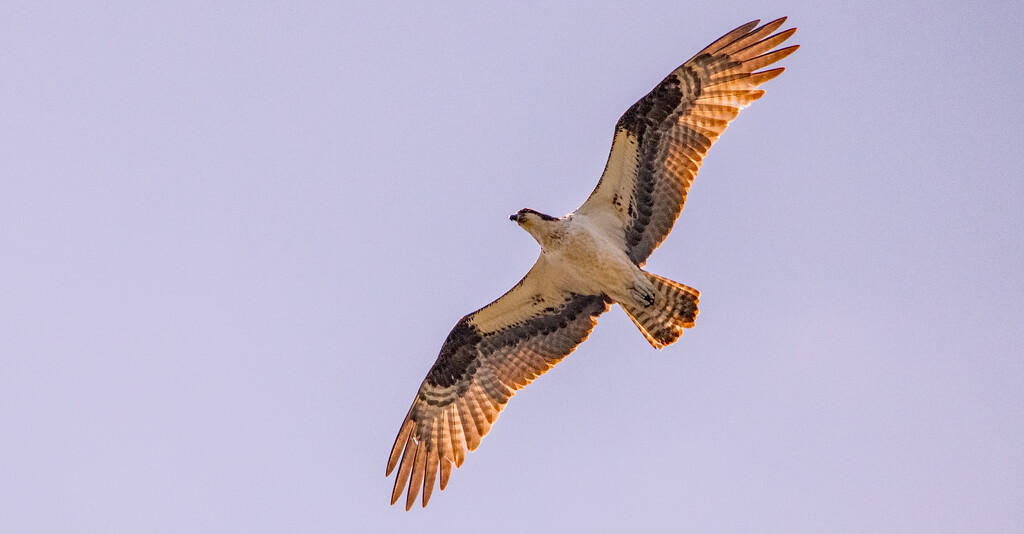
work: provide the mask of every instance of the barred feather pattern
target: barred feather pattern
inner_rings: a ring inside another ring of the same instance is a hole
[[[398,472],[392,492],[392,505],[406,492],[406,510],[412,508],[421,488],[423,507],[429,502],[438,474],[441,491],[447,486],[453,463],[456,468],[462,465],[466,452],[475,450],[514,393],[529,384],[564,358],[589,336],[599,315],[609,308],[611,301],[604,295],[566,295],[558,302],[543,300],[530,282],[539,278],[532,271],[516,287],[490,305],[461,319],[448,336],[435,363],[424,380],[395,440],[387,465],[387,476],[398,466]],[[490,308],[502,307],[501,316],[517,315],[507,325],[495,330],[489,329]]]
[[[784,68],[757,71],[790,55],[798,46],[775,49],[795,32],[795,28],[773,34],[787,19],[781,18],[758,27],[759,20],[743,25],[721,37],[672,72],[649,93],[627,110],[617,122],[611,153],[601,180],[591,195],[578,211],[602,222],[608,229],[618,229],[631,260],[641,266],[667,236],[681,212],[689,189],[709,149],[743,108],[760,98],[765,92],[758,87],[782,73]]]
[[[685,328],[690,328],[694,325],[697,314],[700,293],[695,289],[671,280],[645,272],[646,277],[654,284],[656,296],[653,305],[645,307],[635,303],[620,303],[626,313],[653,347],[660,349],[678,340]]]

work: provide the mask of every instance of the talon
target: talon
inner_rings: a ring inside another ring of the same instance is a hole
[[[633,296],[635,300],[646,308],[654,304],[655,300],[655,295],[653,291],[634,286],[632,289]]]

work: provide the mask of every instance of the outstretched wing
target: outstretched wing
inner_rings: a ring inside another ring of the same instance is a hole
[[[742,109],[763,95],[760,85],[780,74],[783,68],[755,72],[793,53],[799,46],[774,49],[796,32],[794,28],[772,35],[784,22],[784,17],[759,27],[757,20],[743,25],[720,38],[668,75],[657,87],[627,110],[617,123],[610,156],[598,186],[577,212],[588,216],[612,235],[621,235],[628,255],[639,265],[643,265],[653,250],[666,238],[682,209],[689,188],[708,150]]]
[[[437,359],[424,380],[399,432],[388,461],[387,474],[400,464],[392,495],[393,505],[409,483],[405,509],[410,509],[422,485],[424,507],[429,500],[440,467],[440,488],[445,489],[453,464],[459,468],[467,450],[474,451],[511,396],[560,361],[589,336],[599,315],[608,309],[611,301],[603,295],[582,295],[562,292],[548,283],[549,266],[543,256],[516,286],[488,306],[461,319],[449,334]]]

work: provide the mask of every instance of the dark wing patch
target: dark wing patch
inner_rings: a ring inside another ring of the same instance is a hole
[[[556,305],[551,305],[532,316],[491,332],[483,332],[473,322],[474,314],[466,316],[456,324],[444,344],[437,359],[424,380],[396,439],[387,466],[388,475],[399,465],[392,497],[393,505],[407,488],[406,510],[411,508],[422,485],[424,507],[430,499],[439,467],[441,490],[446,487],[452,464],[457,467],[462,464],[466,450],[474,451],[515,391],[527,385],[560,361],[588,337],[599,315],[608,309],[611,302],[604,296],[572,294]]]
[[[648,94],[628,109],[619,120],[608,164],[596,189],[578,211],[602,221],[611,228],[621,229],[626,252],[640,266],[670,232],[683,207],[688,190],[708,150],[742,109],[763,95],[758,86],[780,74],[783,69],[754,72],[791,54],[798,46],[772,50],[795,33],[795,28],[772,35],[784,22],[784,17],[757,28],[757,21],[746,24],[720,38],[671,73]]]
[[[471,365],[476,356],[476,346],[482,339],[482,334],[469,322],[469,317],[465,317],[456,324],[445,341],[438,357],[425,379],[427,383],[436,388],[448,388],[455,384],[464,377],[466,373],[471,371]]]

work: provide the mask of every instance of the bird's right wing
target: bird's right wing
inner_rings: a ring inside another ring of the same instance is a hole
[[[582,295],[558,291],[550,283],[549,268],[543,256],[516,286],[491,304],[461,319],[447,337],[435,362],[423,381],[398,434],[387,464],[388,476],[399,465],[392,496],[393,505],[409,484],[405,509],[410,509],[422,486],[424,507],[428,503],[440,467],[440,488],[445,489],[453,463],[457,468],[464,461],[465,450],[474,451],[511,396],[560,361],[588,337],[599,315],[608,309],[611,301],[603,295]]]
[[[708,150],[742,109],[763,95],[760,85],[781,73],[783,68],[757,71],[791,54],[798,46],[776,49],[795,32],[795,28],[773,34],[786,20],[782,18],[758,27],[755,20],[724,35],[672,72],[649,93],[628,109],[618,121],[608,163],[597,187],[577,212],[588,217],[611,235],[619,236],[627,253],[634,262],[642,266],[650,254],[667,236],[683,208],[688,190]]]

